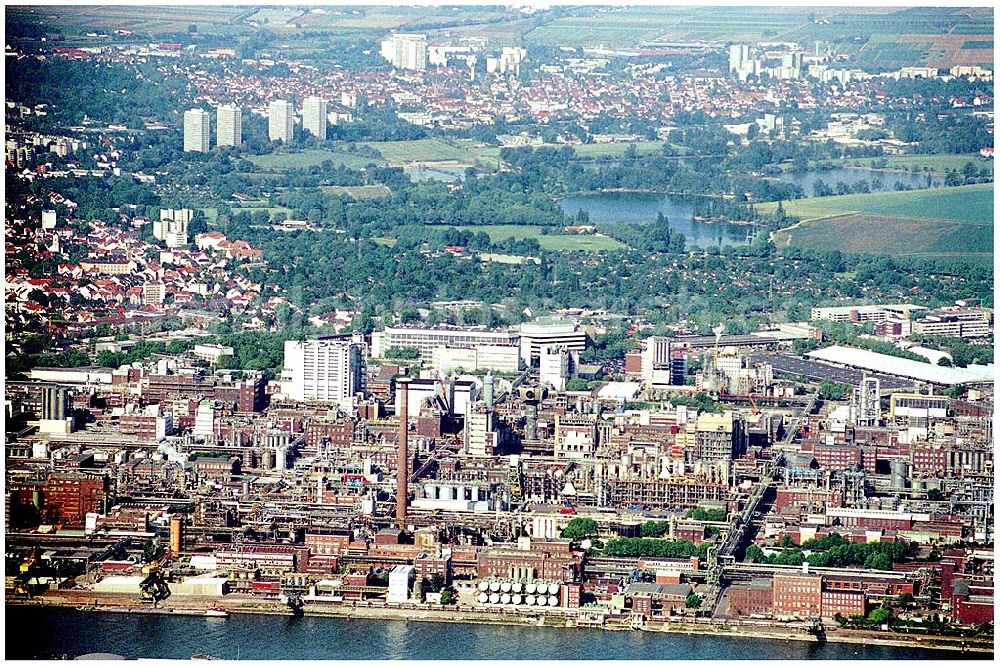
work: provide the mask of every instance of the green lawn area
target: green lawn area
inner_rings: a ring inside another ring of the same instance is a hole
[[[928,170],[934,173],[942,174],[949,170],[960,172],[968,162],[972,162],[978,170],[986,167],[993,174],[993,160],[984,158],[978,154],[949,154],[894,156],[882,158],[845,159],[839,162],[845,165],[852,165],[856,162],[863,166],[869,166],[880,163],[885,160],[888,168],[908,170],[915,166],[920,171]]]
[[[218,209],[214,207],[207,208],[202,208],[200,209],[205,216],[208,222],[213,223],[217,222],[218,214]]]
[[[624,244],[610,237],[591,235],[554,235],[541,235],[539,226],[501,225],[489,225],[485,226],[465,226],[458,229],[486,232],[492,241],[498,241],[509,238],[521,239],[536,238],[543,249],[559,251],[594,251],[613,250],[624,248]]]
[[[888,217],[920,218],[937,220],[989,224],[993,224],[993,183],[957,187],[847,195],[791,200],[782,203],[787,215],[803,219],[824,217],[847,213],[858,212]],[[758,206],[758,210],[766,213],[775,211],[776,203],[763,203]]]
[[[265,210],[270,214],[283,213],[287,216],[291,216],[292,210],[286,207],[248,206],[243,206],[241,207],[232,207],[231,210],[234,215],[244,211],[252,213],[255,211]]]
[[[356,186],[322,186],[320,189],[324,192],[334,195],[339,195],[343,194],[358,200],[365,199],[375,199],[388,196],[392,193],[386,186],[380,184],[376,185]]]
[[[342,165],[352,169],[359,169],[371,163],[381,164],[383,161],[370,157],[331,150],[319,149],[307,149],[302,151],[274,153],[265,155],[251,156],[249,160],[263,169],[282,171],[287,169],[300,168],[307,168],[321,165],[324,161],[329,160],[335,165]]]
[[[378,151],[386,161],[395,165],[416,162],[429,162],[454,161],[466,164],[475,164],[476,150],[472,142],[454,143],[436,138],[426,139],[403,141],[371,142],[365,144]]]
[[[924,257],[959,257],[986,264],[992,263],[993,234],[992,225],[920,218],[886,217],[860,213],[852,213],[821,218],[813,218],[776,232],[773,239],[778,247],[792,246],[829,251],[835,250],[852,253]]]

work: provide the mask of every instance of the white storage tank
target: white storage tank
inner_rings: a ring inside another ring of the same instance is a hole
[[[528,583],[525,588],[525,591],[529,594],[534,594],[536,591],[536,587],[535,583]]]
[[[496,593],[492,593],[489,597],[489,602],[493,604],[494,604],[498,603],[500,599],[500,595]]]
[[[551,595],[558,595],[559,591],[559,583],[550,583],[548,587],[548,593]]]
[[[481,581],[478,586],[481,591],[487,591],[489,587],[489,583],[485,581]]]
[[[507,605],[511,603],[511,598],[510,594],[505,593],[500,595],[500,601],[503,605]]]
[[[523,599],[521,595],[521,594],[516,593],[511,596],[511,600],[512,604],[517,605],[521,605]]]
[[[494,581],[489,583],[489,588],[491,592],[499,592],[500,590],[500,584],[498,581]]]
[[[548,605],[554,607],[558,606],[559,600],[557,596],[549,596],[548,599]]]
[[[536,599],[536,597],[532,594],[528,594],[525,600],[525,603],[530,606],[535,605]]]
[[[522,583],[518,582],[514,582],[512,585],[512,591],[515,593],[520,593],[523,591],[523,587]]]
[[[511,591],[512,587],[511,583],[507,581],[503,581],[500,586],[501,590],[501,591],[506,593]]]
[[[544,606],[547,605],[547,600],[546,598],[543,594],[542,596],[538,596],[536,599],[536,605],[540,606]]]
[[[480,593],[477,598],[478,602],[481,603],[485,604],[488,600],[489,596],[485,593]]]

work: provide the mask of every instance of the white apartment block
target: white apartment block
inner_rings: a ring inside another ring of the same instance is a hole
[[[423,34],[415,34],[397,33],[382,41],[380,51],[381,55],[391,62],[393,66],[399,69],[415,70],[420,71],[426,69],[427,61],[427,36]]]
[[[322,141],[327,138],[327,101],[322,98],[313,96],[305,99],[303,105],[303,129]]]
[[[242,117],[240,108],[232,105],[224,105],[217,108],[217,145],[234,147],[242,145]]]
[[[284,345],[284,362],[280,380],[282,394],[295,401],[320,401],[336,403],[347,411],[353,407],[353,398],[361,388],[362,367],[361,346],[350,341],[327,339],[312,339],[304,341],[286,341]]]
[[[210,118],[209,113],[201,109],[191,109],[184,112],[184,135],[183,148],[184,152],[208,152],[210,145]]]
[[[145,283],[142,288],[142,298],[143,304],[161,305],[165,302],[166,291],[164,283]]]
[[[153,234],[154,238],[164,241],[168,248],[175,248],[187,245],[188,227],[194,213],[192,209],[160,209],[160,221],[153,221]]]
[[[273,100],[269,106],[269,139],[272,141],[279,140],[286,144],[293,142],[294,132],[294,107],[292,103],[284,100]]]

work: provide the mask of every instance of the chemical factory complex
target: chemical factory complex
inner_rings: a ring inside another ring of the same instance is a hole
[[[39,660],[97,652],[156,658],[206,652],[256,659],[448,658],[455,647],[506,660],[511,647],[565,659],[617,652],[609,636],[629,645],[619,658],[924,658],[992,654],[995,601],[993,7],[654,7],[541,4],[419,6],[114,6],[9,5],[5,41],[5,597],[9,637],[28,627],[6,658]],[[545,630],[579,639],[552,644],[536,629],[498,629],[494,645],[437,635],[418,625],[290,619],[318,616],[740,636],[740,640]]]
[[[790,354],[792,342],[823,336],[819,329],[801,322],[750,336],[650,337],[625,357],[619,379],[572,392],[565,387],[594,370],[578,360],[593,331],[566,317],[540,320],[504,331],[440,325],[285,342],[283,372],[273,380],[205,369],[204,360],[232,353],[213,345],[120,368],[34,368],[28,381],[7,383],[7,498],[8,556],[20,554],[22,575],[8,580],[8,599],[134,611],[221,615],[240,610],[328,614],[426,615],[456,619],[636,628],[694,625],[715,629],[758,627],[823,638],[880,632],[868,623],[874,611],[947,620],[943,638],[993,619],[993,479],[991,367],[952,369],[832,346],[803,357]],[[854,392],[841,400],[824,399],[815,386],[820,381],[854,382]],[[418,353],[408,361],[385,362],[386,352],[409,347]],[[31,577],[42,562],[62,576]],[[497,362],[466,373],[479,354]],[[676,399],[712,396],[711,407]]]

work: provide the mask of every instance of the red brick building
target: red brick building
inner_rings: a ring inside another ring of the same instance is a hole
[[[773,581],[773,610],[776,617],[797,617],[803,619],[819,618],[822,614],[822,580],[821,576],[797,575],[775,575]]]
[[[729,604],[729,612],[730,616],[744,617],[754,615],[768,615],[772,612],[773,598],[773,589],[771,580],[764,578],[757,578],[746,584],[734,585],[728,588]]]
[[[43,490],[43,516],[49,523],[75,527],[84,525],[87,513],[100,513],[105,500],[107,488],[105,477],[101,476],[66,472],[68,473],[53,473],[48,477]]]

